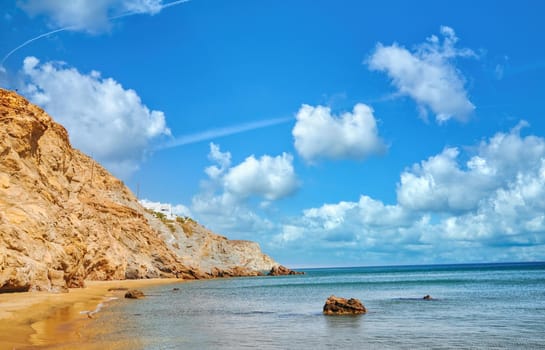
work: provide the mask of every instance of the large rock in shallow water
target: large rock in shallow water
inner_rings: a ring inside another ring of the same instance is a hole
[[[365,307],[360,300],[352,298],[348,299],[337,297],[333,295],[327,299],[325,304],[323,308],[323,313],[326,315],[348,315],[363,314],[367,312]]]

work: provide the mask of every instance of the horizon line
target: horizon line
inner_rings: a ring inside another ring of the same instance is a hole
[[[299,270],[306,269],[345,269],[368,268],[390,268],[413,267],[440,266],[448,267],[457,266],[482,265],[513,265],[536,264],[545,264],[545,261],[536,260],[538,261],[516,261],[494,262],[478,262],[446,263],[440,263],[418,264],[404,264],[382,265],[350,265],[320,266],[307,266],[296,264],[290,266],[290,268]]]

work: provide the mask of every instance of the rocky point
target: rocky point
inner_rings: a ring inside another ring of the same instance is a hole
[[[164,277],[193,279],[223,276],[245,276],[256,275],[279,264],[262,252],[256,243],[244,241],[233,241],[209,231],[194,221],[185,220],[166,222],[141,206],[128,188],[93,159],[72,147],[66,130],[42,110],[14,92],[0,89],[0,292],[13,292],[34,290],[63,291],[70,287],[82,287],[85,280],[110,280]]]

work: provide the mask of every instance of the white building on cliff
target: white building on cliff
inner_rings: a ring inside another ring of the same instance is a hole
[[[139,200],[139,202],[144,208],[166,215],[165,216],[168,220],[173,220],[178,216],[173,213],[173,209],[171,204],[166,204],[157,202],[153,202],[145,199]]]

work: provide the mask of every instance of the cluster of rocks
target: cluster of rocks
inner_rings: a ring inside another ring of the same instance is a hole
[[[304,272],[296,271],[290,269],[284,266],[280,265],[277,265],[272,267],[272,268],[267,275],[270,276],[274,276],[293,275],[300,275],[304,274]]]

